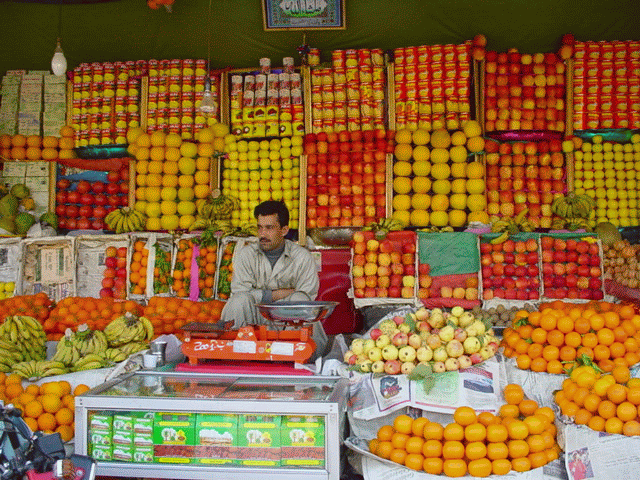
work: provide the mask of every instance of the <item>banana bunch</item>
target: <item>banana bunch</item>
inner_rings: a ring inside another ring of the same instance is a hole
[[[71,371],[75,372],[95,369],[104,368],[112,365],[113,362],[105,357],[103,351],[103,354],[90,353],[86,355],[81,358],[71,367]]]
[[[198,216],[192,225],[189,227],[189,231],[200,230],[208,230],[216,232],[221,231],[223,236],[228,235],[236,229],[232,225],[230,220],[225,220],[206,218]]]
[[[514,235],[520,232],[530,232],[534,230],[534,226],[529,221],[527,217],[528,209],[525,208],[514,217],[504,217],[492,224],[491,231],[495,233],[502,233],[497,237],[493,238],[489,243],[496,244],[500,244],[507,240],[510,235]]]
[[[430,232],[428,233],[443,232],[452,232],[454,231],[453,227],[449,226],[440,227],[432,226],[420,229],[417,231]]]
[[[220,220],[231,220],[232,212],[239,207],[239,203],[234,197],[221,194],[219,190],[216,190],[206,197],[204,202],[201,202],[198,208],[198,216],[203,219]]]
[[[585,194],[578,195],[573,192],[569,192],[566,196],[560,196],[553,200],[551,207],[553,213],[562,218],[567,219],[577,219],[575,218],[589,219],[592,215],[596,206],[594,199]]]
[[[93,353],[96,354],[103,354],[108,347],[106,335],[102,332],[98,330],[90,330],[86,324],[84,324],[79,326],[76,332],[71,332],[69,328],[65,333],[65,337],[69,333],[69,340],[75,347],[81,356]]]
[[[137,352],[148,349],[148,342],[131,342],[119,347],[119,350],[124,353],[127,357]]]
[[[3,339],[0,339],[0,372],[5,372],[3,373],[11,372],[13,367],[16,364],[14,363],[23,361],[25,357],[16,344],[7,341]]]
[[[121,351],[128,344],[134,342],[148,342],[154,337],[154,328],[150,321],[145,317],[138,317],[130,313],[128,313],[111,321],[104,330],[105,336],[109,347],[121,347]]]
[[[60,375],[70,372],[69,371],[66,366],[61,362],[50,360],[31,360],[17,363],[13,367],[13,372],[26,379],[31,379],[35,380],[46,377]]]
[[[105,218],[106,225],[117,234],[135,231],[144,231],[146,223],[146,215],[129,207],[123,207],[123,208],[111,211]]]
[[[53,361],[61,362],[64,365],[69,367],[74,365],[81,357],[80,351],[72,340],[71,337],[71,331],[69,328],[66,334],[57,343],[56,351],[52,358]]]
[[[110,361],[116,363],[122,362],[128,358],[128,355],[119,348],[108,348],[105,352],[105,358]]]
[[[376,238],[381,239],[385,237],[388,232],[393,231],[401,231],[405,228],[404,224],[397,220],[392,218],[384,218],[377,222],[372,222],[361,229],[364,231],[371,231],[375,232]]]
[[[46,357],[46,335],[41,325],[35,318],[27,316],[10,316],[5,318],[4,322],[0,327],[0,339],[11,345],[11,349],[7,349],[21,354],[22,358],[16,361],[27,360],[44,360]],[[2,352],[3,348],[0,344],[0,363],[3,359]]]

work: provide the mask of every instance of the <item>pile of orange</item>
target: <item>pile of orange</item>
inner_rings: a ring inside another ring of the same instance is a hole
[[[235,247],[235,242],[230,242],[225,245],[218,274],[218,283],[217,288],[219,299],[228,299],[231,293],[231,285],[233,270],[232,258]]]
[[[22,378],[15,374],[6,375],[0,372],[0,397],[4,402],[22,410],[24,420],[32,431],[41,431],[45,433],[59,432],[64,442],[70,441],[74,436],[74,397],[89,390],[88,386],[81,384],[74,389],[67,381],[56,381],[44,383],[39,386],[32,383],[23,388]]]
[[[181,239],[178,243],[178,247],[176,255],[176,260],[172,276],[172,290],[179,297],[189,297],[191,278],[191,268],[195,244],[194,239]],[[199,298],[204,299],[211,299],[214,295],[214,279],[217,263],[217,244],[212,244],[205,247],[200,245],[197,259],[198,269],[198,278]]]
[[[143,315],[150,320],[154,327],[154,331],[156,335],[167,334],[179,334],[181,327],[190,322],[195,322],[214,323],[220,320],[221,311],[224,306],[224,302],[216,300],[205,302],[197,302],[186,299],[171,297],[154,296],[150,298],[146,307],[144,307]]]
[[[616,365],[610,374],[602,375],[593,368],[589,366],[578,367],[572,371],[570,377],[563,382],[562,389],[557,391],[554,397],[563,414],[572,418],[576,424],[586,425],[594,430],[630,436],[640,435],[640,378],[630,378],[630,372],[627,366]]]
[[[0,142],[1,154],[4,158],[8,158],[18,160],[47,160],[49,161],[58,159],[59,155],[58,146],[59,148],[59,141],[58,137],[52,136],[43,136],[35,135],[25,136],[20,134],[12,135],[0,135]],[[68,141],[64,141],[64,145],[68,145]],[[73,143],[71,143],[71,148],[73,148]],[[73,142],[73,137],[70,141]]]
[[[541,304],[540,311],[528,312],[524,310],[517,312],[513,326],[504,331],[503,338],[504,354],[508,357],[515,357],[519,369],[558,374],[565,373],[575,367],[577,359],[589,357],[605,372],[611,371],[615,365],[632,366],[640,361],[640,317],[632,305],[613,304],[605,302],[595,302],[579,305],[557,301],[547,306]]]
[[[8,316],[18,315],[23,316],[30,316],[37,319],[42,323],[49,317],[50,311],[50,307],[53,303],[44,292],[33,295],[16,296],[0,300],[0,319],[4,319]]]
[[[157,245],[156,246],[156,251],[154,269],[153,292],[158,294],[165,293],[169,293],[171,278],[171,252],[164,250]]]
[[[431,474],[443,474],[450,477],[460,477],[468,474],[477,477],[486,477],[492,474],[505,475],[512,470],[521,472],[540,467],[558,458],[561,449],[556,442],[556,430],[553,411],[547,407],[539,407],[535,401],[526,399],[520,386],[511,383],[503,391],[507,404],[502,406],[497,416],[489,412],[476,413],[471,407],[460,407],[454,411],[454,422],[444,427],[423,417],[414,419],[404,414],[395,418],[393,426],[387,425],[380,428],[375,439],[369,442],[370,451],[382,458],[388,459],[414,470],[422,470]]]
[[[143,306],[133,301],[118,301],[112,298],[103,298],[97,299],[90,297],[68,297],[55,304],[43,326],[49,340],[59,340],[64,334],[67,327],[75,331],[80,324],[87,324],[91,330],[102,330],[114,319],[128,312],[140,315],[143,310]]]
[[[147,284],[147,270],[149,251],[146,247],[146,242],[138,239],[133,246],[133,253],[131,259],[129,278],[130,286],[130,293],[137,295],[144,295]]]

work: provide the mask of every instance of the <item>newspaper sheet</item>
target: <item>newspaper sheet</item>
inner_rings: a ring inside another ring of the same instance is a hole
[[[365,480],[440,480],[445,477],[442,475],[434,475],[423,472],[414,471],[391,461],[380,458],[370,453],[366,441],[355,437],[350,437],[344,441],[348,448],[358,453],[362,456],[362,467]],[[562,460],[558,459],[542,467],[534,469],[530,471],[521,473],[513,472],[498,478],[505,479],[530,480],[563,480],[568,478]],[[475,478],[470,476],[465,476],[460,478],[470,479]]]
[[[569,480],[598,479],[614,479],[625,480],[640,479],[640,438],[599,432],[582,425],[567,425],[563,430],[565,442],[565,462]]]

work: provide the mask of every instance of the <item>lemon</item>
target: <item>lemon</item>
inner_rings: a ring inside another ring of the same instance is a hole
[[[182,139],[179,134],[175,133],[170,133],[166,135],[164,143],[166,147],[169,147],[167,149],[171,148],[175,148],[179,149],[182,143]]]
[[[413,163],[412,168],[413,174],[417,176],[425,176],[429,174],[431,170],[431,163],[427,161],[417,161]]]
[[[177,189],[173,187],[163,187],[161,190],[160,194],[160,198],[163,200],[168,201],[172,201],[176,199],[177,195]]]
[[[280,157],[284,159],[286,158],[290,158],[291,156],[291,149],[287,147],[282,147],[280,150]]]
[[[487,205],[486,202],[486,198],[484,194],[473,194],[468,197],[467,201],[467,205],[470,211],[481,211],[485,210]]]
[[[166,135],[163,131],[156,131],[151,134],[150,138],[150,142],[153,147],[161,147],[165,145],[165,141]]]
[[[146,148],[151,147],[151,143],[149,134],[144,133],[139,133],[135,139],[135,143],[138,147],[142,147]]]
[[[432,132],[430,141],[432,146],[437,149],[444,149],[448,148],[451,143],[451,138],[448,131],[444,129],[438,129]]]
[[[146,212],[146,208],[147,202],[143,201],[137,201],[134,205],[134,209],[139,212],[144,213]]]
[[[419,162],[429,160],[431,154],[429,149],[427,146],[423,145],[419,145],[414,148],[412,154],[414,161]]]
[[[167,161],[162,164],[163,172],[163,173],[167,174],[174,175],[178,174],[179,170],[178,166],[178,162],[174,161]]]
[[[165,187],[176,187],[178,183],[178,176],[174,175],[164,175],[162,178],[162,186]]]
[[[158,202],[148,202],[146,206],[145,212],[148,217],[151,217],[156,218],[160,217],[162,211],[161,208],[161,204]]]
[[[268,169],[264,169],[259,171],[255,170],[249,172],[253,175],[250,175],[251,179],[254,180],[267,179],[271,179],[272,175],[272,171]]]
[[[303,137],[299,135],[297,135],[291,137],[291,146],[301,146],[303,143]]]
[[[238,142],[237,143],[237,151],[240,152],[247,152],[249,149],[249,145],[247,141],[246,140],[242,140]]]
[[[425,209],[416,209],[410,212],[410,224],[417,227],[425,227],[429,225],[429,212]]]
[[[163,162],[161,161],[152,161],[148,163],[148,173],[154,174],[158,174],[163,172]]]
[[[266,190],[261,190],[259,193],[259,199],[262,201],[266,201],[271,199],[271,192]]]
[[[482,179],[484,176],[484,167],[482,162],[475,161],[466,164],[466,177],[473,179]]]
[[[283,174],[282,170],[278,170],[280,169],[276,170],[272,170],[271,172],[271,176],[273,180],[274,179],[278,180],[282,178]]]
[[[399,161],[394,164],[393,169],[394,175],[407,177],[407,176],[411,175],[412,169],[412,164],[406,161]]]
[[[144,134],[144,131],[140,128],[130,128],[129,130],[128,128],[126,135],[127,143],[130,144],[134,144],[140,135]]]
[[[464,163],[452,163],[450,169],[451,167],[451,175],[455,178],[463,178],[467,177],[466,169],[468,164]]]
[[[412,148],[410,144],[397,144],[394,151],[395,156],[398,161],[409,161],[412,157]]]
[[[192,215],[184,215],[186,216],[181,216],[179,219],[179,228],[184,230],[188,230],[195,221],[197,219]]]
[[[412,132],[408,129],[404,128],[396,131],[395,140],[397,144],[410,144],[412,140]],[[427,142],[428,140],[428,131],[427,134]],[[420,133],[417,135],[419,136],[422,134]],[[415,142],[415,140],[414,143],[419,144]]]
[[[149,202],[159,202],[161,198],[161,188],[159,187],[147,187],[145,190],[145,200]]]
[[[452,162],[457,163],[466,162],[468,154],[466,147],[463,145],[458,145],[453,147],[449,151],[449,155]]]
[[[178,162],[178,166],[180,173],[187,175],[193,175],[196,170],[196,161],[191,158],[182,156]]]
[[[477,194],[484,193],[485,189],[485,183],[483,179],[470,179],[466,181],[466,188],[468,193],[473,194]]]
[[[410,209],[412,201],[411,196],[404,194],[399,194],[393,196],[392,205],[394,210],[406,211]]]
[[[180,187],[177,192],[177,196],[180,201],[192,201],[195,195],[193,189],[189,187]]]
[[[170,231],[175,230],[179,227],[180,220],[178,215],[167,215],[160,218],[161,229]]]
[[[163,201],[160,203],[162,215],[171,215],[176,213],[177,209],[177,204],[173,201]]]
[[[411,207],[415,210],[427,210],[430,206],[431,202],[431,198],[429,195],[421,193],[422,194],[413,194],[411,197]]]
[[[432,182],[428,177],[424,176],[415,176],[411,181],[412,190],[416,193],[426,193],[431,190]]]
[[[401,194],[406,194],[411,191],[412,183],[410,179],[405,177],[398,177],[393,180],[393,184],[394,192]]]

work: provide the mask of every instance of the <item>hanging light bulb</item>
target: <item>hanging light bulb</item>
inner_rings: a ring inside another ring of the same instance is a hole
[[[57,40],[57,45],[51,62],[51,66],[53,73],[57,76],[61,76],[65,75],[67,68],[67,61],[62,50],[60,42],[60,37]]]
[[[213,98],[211,87],[211,81],[208,75],[205,80],[205,87],[202,99],[199,107],[199,111],[207,117],[212,117],[216,115],[217,111],[217,106]]]

